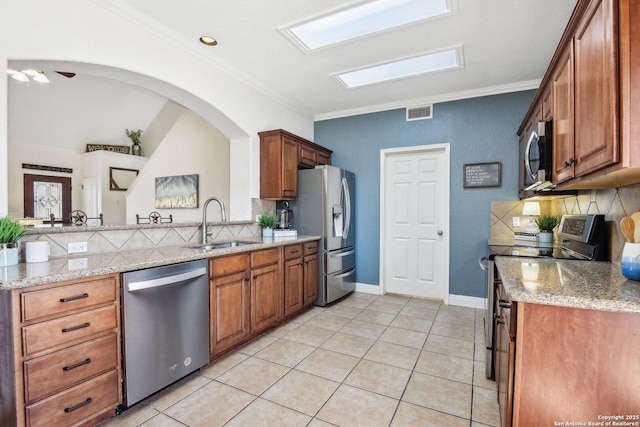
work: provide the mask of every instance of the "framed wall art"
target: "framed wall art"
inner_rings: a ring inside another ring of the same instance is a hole
[[[198,194],[199,190],[199,174],[193,174],[191,175],[186,175],[163,177],[155,177],[155,208],[161,209],[198,208],[199,206]]]

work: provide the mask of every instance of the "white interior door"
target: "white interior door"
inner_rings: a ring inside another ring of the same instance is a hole
[[[392,150],[383,150],[381,162],[383,182],[381,186],[382,191],[381,204],[381,273],[383,292],[387,292],[438,299],[448,302],[449,284],[448,278],[449,264],[449,144],[414,147],[408,149]]]

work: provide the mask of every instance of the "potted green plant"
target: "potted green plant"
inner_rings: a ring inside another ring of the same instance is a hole
[[[28,234],[28,229],[20,222],[7,216],[0,219],[0,267],[10,266],[18,264],[18,240],[25,235]]]
[[[277,221],[276,215],[263,214],[259,217],[258,224],[262,229],[262,237],[273,237],[273,228]]]
[[[539,242],[544,243],[549,243],[553,242],[553,229],[558,225],[559,221],[558,216],[552,215],[541,215],[536,218],[536,224],[540,230],[539,237]]]
[[[132,154],[140,156],[141,154],[141,148],[140,144],[141,142],[141,135],[143,131],[139,129],[135,131],[130,131],[129,129],[125,129],[125,131],[126,135],[130,138],[133,144],[132,149]]]

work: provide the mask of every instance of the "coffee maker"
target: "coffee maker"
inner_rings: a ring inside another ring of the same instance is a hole
[[[277,220],[278,228],[283,229],[287,229],[291,228],[294,217],[293,211],[289,207],[289,201],[283,201],[279,203],[279,207],[276,211]]]

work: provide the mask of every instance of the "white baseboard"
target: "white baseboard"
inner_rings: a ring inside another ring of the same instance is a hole
[[[485,309],[485,298],[474,297],[462,295],[456,295],[450,294],[448,298],[448,305],[452,305],[472,308],[481,309]],[[363,293],[379,295],[383,294],[381,286],[356,282],[356,286],[355,291]]]
[[[484,298],[474,297],[462,295],[457,295],[449,294],[448,304],[451,305],[460,306],[473,308],[480,309],[485,309],[485,303],[486,299]]]
[[[369,294],[382,295],[382,290],[380,286],[363,283],[356,282],[356,287],[355,291],[358,292],[365,293]]]

